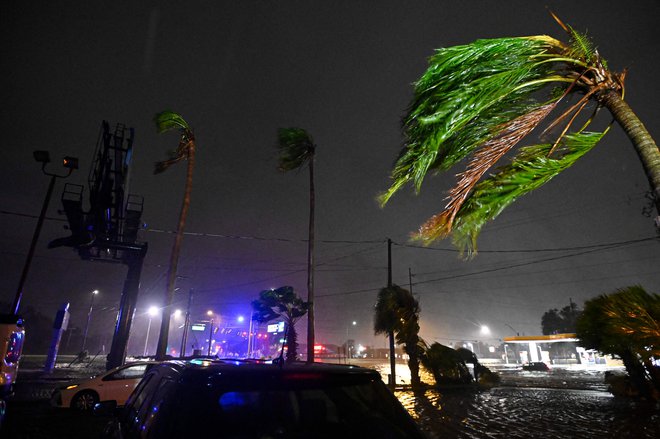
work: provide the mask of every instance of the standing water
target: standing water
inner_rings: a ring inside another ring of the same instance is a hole
[[[619,438],[652,439],[660,438],[660,404],[613,397],[604,381],[605,369],[594,370],[562,368],[554,368],[547,372],[530,372],[510,368],[497,370],[502,380],[499,385],[488,390],[427,390],[415,393],[411,391],[399,390],[394,393],[430,438]],[[397,364],[397,375],[408,372],[404,364]],[[375,366],[385,375],[387,367]],[[423,376],[423,381],[432,383],[432,378]],[[623,373],[622,367],[616,372]]]

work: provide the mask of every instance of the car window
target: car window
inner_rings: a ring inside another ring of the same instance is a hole
[[[160,433],[151,431],[155,419],[159,416],[168,416],[162,414],[161,411],[164,401],[174,387],[175,381],[170,377],[164,377],[160,382],[144,413],[141,424],[141,430],[145,437],[153,437],[158,438],[163,436]],[[161,422],[167,420],[161,418]]]
[[[135,430],[140,424],[139,414],[143,415],[150,398],[152,392],[158,383],[158,381],[155,377],[156,373],[152,373],[145,376],[133,393],[132,393],[127,402],[123,413],[122,420],[125,423],[128,430]]]
[[[132,365],[121,369],[104,377],[102,380],[105,381],[142,378],[147,370],[147,364],[139,364],[137,365]]]

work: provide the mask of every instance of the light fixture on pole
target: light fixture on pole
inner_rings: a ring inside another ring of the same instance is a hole
[[[51,177],[47,191],[32,239],[16,292],[12,308],[12,313],[17,316],[22,297],[24,285],[29,271],[46,213],[54,187],[57,178],[66,178],[76,169],[78,169],[78,159],[73,157],[65,156],[62,162],[62,166],[69,170],[65,175],[61,175],[50,173],[45,170],[46,166],[50,161],[50,156],[48,151],[33,151],[34,158],[37,162],[42,163],[42,172],[46,175]]]
[[[155,306],[153,306],[149,308],[148,313],[149,317],[144,346],[143,356],[147,356],[147,350],[149,335],[152,319],[152,318],[158,314],[158,308]]]
[[[90,305],[87,317],[87,320],[83,336],[81,351],[81,353],[85,352],[86,341],[92,313],[94,301],[95,296],[97,295],[99,291],[95,290],[92,292]]]

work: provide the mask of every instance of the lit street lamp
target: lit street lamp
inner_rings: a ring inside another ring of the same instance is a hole
[[[62,175],[46,172],[45,168],[50,161],[50,156],[48,151],[34,151],[33,156],[36,161],[42,163],[42,172],[51,178],[47,191],[32,239],[28,253],[21,275],[12,308],[13,315],[17,315],[22,297],[23,289],[35,251],[37,243],[45,217],[46,213],[54,187],[57,178],[66,178],[76,169],[78,169],[78,159],[73,157],[65,156],[62,161],[62,166],[69,170],[66,174]]]
[[[147,350],[149,335],[152,319],[152,318],[158,314],[158,308],[155,306],[153,306],[149,308],[148,312],[149,318],[148,325],[146,333],[144,349],[143,356],[147,356]]]
[[[97,295],[99,291],[95,290],[92,292],[90,305],[87,317],[87,320],[83,336],[81,351],[81,353],[86,351],[85,350],[86,340],[87,338],[89,326],[90,324],[93,307],[94,299],[96,295]]]

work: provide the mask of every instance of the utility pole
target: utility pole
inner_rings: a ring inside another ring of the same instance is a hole
[[[389,386],[394,391],[396,378],[395,371],[395,341],[394,332],[390,330],[389,337],[390,359],[390,369]],[[392,245],[392,241],[389,237],[387,241],[388,245],[388,268],[387,287],[390,288],[392,287],[392,256],[391,251]]]
[[[410,266],[408,270],[409,276],[409,290],[412,296],[413,293],[412,284],[412,275]]]
[[[64,175],[60,175],[52,173],[46,172],[45,168],[50,161],[50,156],[48,151],[34,151],[33,156],[36,161],[42,163],[42,172],[46,175],[51,177],[47,191],[32,239],[24,266],[21,275],[12,308],[12,314],[17,315],[19,310],[21,299],[22,301],[23,290],[35,251],[47,210],[57,178],[66,178],[72,174],[73,170],[78,169],[78,159],[67,156],[63,158],[62,165],[69,171]]]

